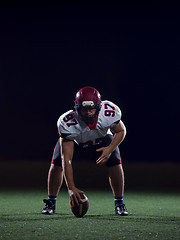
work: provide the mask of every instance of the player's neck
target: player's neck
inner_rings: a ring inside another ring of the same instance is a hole
[[[97,120],[98,122],[98,118],[97,115],[93,123],[92,124],[88,123],[86,123],[91,130],[96,128]]]

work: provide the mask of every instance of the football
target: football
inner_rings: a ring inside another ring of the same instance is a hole
[[[79,207],[76,203],[75,206],[72,206],[71,204],[71,209],[73,214],[77,217],[80,218],[84,216],[87,212],[89,207],[89,201],[86,195],[82,193],[80,193],[80,194],[82,201],[83,202],[79,202]]]

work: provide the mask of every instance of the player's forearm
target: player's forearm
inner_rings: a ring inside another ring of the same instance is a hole
[[[117,125],[113,128],[110,130],[114,133],[114,137],[111,143],[108,147],[111,153],[114,151],[117,146],[121,144],[121,143],[124,139],[126,135],[126,128],[123,122],[121,120],[118,125]]]
[[[68,189],[72,189],[74,186],[73,174],[72,161],[74,148],[74,144],[73,141],[68,141],[64,139],[61,138],[60,141],[61,148],[62,160],[63,167],[65,180],[67,185]]]
[[[121,131],[114,134],[114,137],[111,143],[108,147],[111,153],[115,150],[117,146],[121,144],[121,143],[124,139],[126,134],[126,130],[125,129],[121,130]]]
[[[69,190],[73,189],[75,187],[73,175],[73,170],[71,162],[71,160],[65,160],[63,161],[64,175],[67,187]]]

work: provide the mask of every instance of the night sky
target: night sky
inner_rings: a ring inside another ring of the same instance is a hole
[[[155,5],[102,3],[63,3],[65,4],[36,6],[30,5],[5,5],[0,7],[0,94],[1,122],[0,127],[1,135],[0,160],[50,160],[58,135],[56,124],[58,117],[64,112],[73,108],[75,94],[82,86],[92,86],[98,89],[102,96],[103,100],[107,99],[117,104],[122,110],[122,119],[127,128],[127,136],[121,147],[122,161],[165,161],[180,162],[179,147],[180,94],[180,22],[178,5]]]

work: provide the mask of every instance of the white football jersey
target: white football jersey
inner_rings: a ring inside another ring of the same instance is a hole
[[[108,134],[112,134],[110,130],[110,128],[111,128],[117,124],[118,124],[121,118],[121,111],[119,107],[113,103],[109,101],[106,100],[101,102],[101,108],[99,112],[96,124],[88,126],[81,118],[77,113],[76,111],[71,110],[65,113],[60,116],[57,122],[58,131],[60,136],[69,140],[72,140],[81,145],[86,146],[91,145],[95,145],[100,143],[102,138]]]

